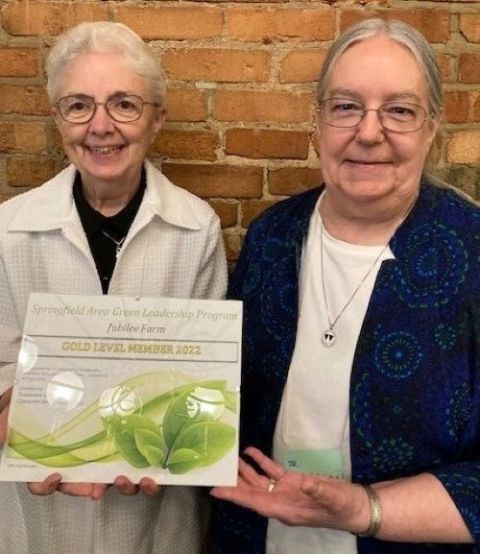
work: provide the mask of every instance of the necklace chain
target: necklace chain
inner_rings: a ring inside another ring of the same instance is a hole
[[[126,238],[126,235],[119,240],[117,240],[108,233],[102,229],[101,228],[101,233],[106,237],[112,241],[116,246],[115,257],[118,258],[120,252],[124,242]]]
[[[321,334],[321,341],[324,346],[331,347],[336,343],[337,335],[335,327],[339,320],[351,303],[388,248],[390,240],[398,227],[403,223],[410,213],[416,201],[416,197],[409,206],[405,213],[401,218],[390,237],[377,256],[371,266],[362,278],[360,282],[354,290],[336,317],[332,320],[330,316],[325,281],[324,258],[324,224],[321,220],[320,235],[321,279],[323,298],[329,327]]]
[[[336,335],[335,326],[341,317],[352,302],[355,297],[387,249],[389,244],[389,240],[384,246],[376,257],[373,263],[366,273],[363,276],[361,280],[348,299],[336,317],[332,320],[330,316],[326,291],[324,265],[324,225],[321,221],[320,236],[321,278],[323,296],[329,328],[323,332],[321,339],[324,346],[330,347],[334,345],[336,341]]]

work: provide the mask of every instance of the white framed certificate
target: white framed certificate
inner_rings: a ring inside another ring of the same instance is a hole
[[[32,293],[29,300],[9,415],[7,438],[0,461],[0,480],[39,481],[57,471],[65,482],[112,482],[117,475],[125,475],[134,483],[147,476],[161,484],[214,486],[235,484],[237,476],[242,314],[242,302],[236,301],[61,295]]]

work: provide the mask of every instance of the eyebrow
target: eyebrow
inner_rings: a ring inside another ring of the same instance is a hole
[[[134,93],[121,90],[117,91],[116,91],[108,96],[110,97],[108,98],[119,96],[129,96],[133,94],[135,94]]]
[[[129,96],[134,95],[134,93],[121,90],[119,90],[114,92],[107,97],[107,99],[109,98],[121,96]],[[94,97],[84,93],[78,92],[76,93],[72,93],[65,95],[68,97],[83,97],[95,99]]]
[[[385,100],[386,102],[390,101],[399,100],[413,100],[417,102],[421,102],[422,98],[417,94],[413,92],[409,91],[404,91],[396,93],[392,93],[387,96]],[[354,90],[342,88],[336,88],[329,91],[329,97],[333,97],[337,96],[350,98],[355,99],[362,101],[362,98],[360,94]]]
[[[406,91],[408,92],[396,93],[387,96],[387,101],[394,100],[403,100],[401,99],[410,100],[414,100],[419,103],[423,102],[422,101],[422,99],[418,94],[411,92]]]

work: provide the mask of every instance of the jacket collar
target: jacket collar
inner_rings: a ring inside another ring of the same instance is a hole
[[[164,221],[172,225],[187,229],[198,230],[202,228],[202,222],[200,214],[198,212],[198,198],[187,191],[176,186],[150,162],[146,159],[145,164],[147,183],[147,187],[143,204],[148,207],[152,215],[157,216]]]
[[[437,219],[436,215],[439,199],[438,188],[430,183],[426,179],[422,179],[418,197],[410,213],[397,229],[390,241],[390,248],[396,259],[401,260],[407,255],[408,250],[408,246],[407,242],[411,239],[412,230],[416,229],[426,221],[430,222],[430,225],[424,227],[424,236],[430,236],[432,231],[434,221]]]
[[[422,222],[429,221],[434,221],[439,199],[437,187],[424,178],[421,183],[419,190],[419,195],[410,213],[397,229],[390,241],[390,247],[395,258],[402,258],[406,250],[406,242],[410,236],[411,229],[418,227]],[[308,231],[311,216],[316,205],[318,198],[324,189],[325,185],[298,196],[298,203],[296,209],[299,216],[296,220],[292,217],[293,225],[287,230],[286,239],[286,244],[298,244],[302,242]]]
[[[78,218],[72,191],[76,172],[75,166],[70,165],[39,188],[27,199],[9,225],[8,231],[37,232],[45,232],[63,229]],[[146,160],[145,164],[147,183],[145,194],[139,210],[144,218],[152,219],[157,217],[172,225],[193,230],[197,230],[201,228],[199,216],[193,202],[189,201],[190,193],[179,189],[168,180],[152,163]],[[179,202],[179,195],[183,196],[185,201]]]

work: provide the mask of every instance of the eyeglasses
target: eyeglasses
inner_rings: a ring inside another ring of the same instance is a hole
[[[365,116],[368,111],[373,111],[377,112],[380,123],[385,130],[401,133],[408,133],[413,132],[421,128],[425,122],[433,117],[433,114],[427,114],[426,110],[421,106],[416,104],[405,102],[386,102],[377,109],[371,108],[367,108],[358,101],[346,98],[330,98],[320,102],[318,109],[321,121],[331,126],[341,128],[352,128],[358,125]]]
[[[88,123],[94,116],[98,106],[103,105],[109,116],[116,122],[133,122],[139,119],[143,112],[144,105],[149,105],[160,106],[157,103],[145,101],[139,96],[135,95],[114,95],[110,97],[104,102],[95,102],[94,98],[81,94],[62,97],[55,104],[62,118],[69,123],[78,124]]]

